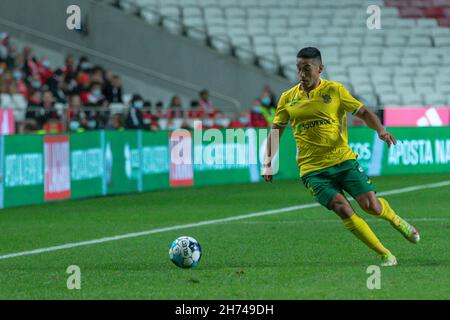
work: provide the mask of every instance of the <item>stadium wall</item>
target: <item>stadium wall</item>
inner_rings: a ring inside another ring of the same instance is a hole
[[[231,143],[212,144],[204,131],[185,132],[183,139],[166,131],[155,132],[141,131],[95,131],[65,135],[18,135],[0,136],[0,208],[43,203],[57,200],[74,199],[193,186],[205,186],[219,184],[261,182],[259,161],[251,163],[250,159],[263,158],[267,129],[246,129],[247,137],[243,144]],[[349,128],[350,147],[358,154],[358,160],[369,176],[428,173],[450,173],[450,127],[408,128],[394,128],[388,128],[398,139],[398,144],[388,149],[377,137],[375,131],[365,128]],[[280,142],[279,169],[276,179],[297,179],[296,146],[289,127]],[[228,150],[234,150],[233,159],[241,152],[245,155],[246,163],[232,164],[228,160]],[[191,163],[173,161],[180,150],[180,142],[186,150]],[[213,155],[212,162],[197,160],[206,158],[208,154]]]
[[[113,57],[104,61],[105,66],[146,81],[150,84],[164,88],[180,94],[195,97],[199,89],[208,88],[217,105],[228,111],[237,111],[238,106],[248,107],[264,85],[270,85],[275,92],[281,92],[287,89],[291,84],[288,80],[268,73],[254,66],[242,64],[238,60],[209,48],[190,39],[172,34],[162,28],[150,25],[138,17],[126,14],[119,9],[98,1],[88,0],[77,1],[82,13],[82,22],[88,33],[69,30],[66,26],[67,7],[73,3],[69,0],[36,0],[24,2],[15,0],[1,0],[0,5],[0,29],[6,31],[25,41],[29,40],[52,49],[73,51],[77,45],[89,49],[83,53],[95,61],[99,57],[88,53],[89,50]],[[61,46],[62,41],[73,48]],[[126,63],[115,63],[119,60]],[[43,36],[36,36],[37,32]]]

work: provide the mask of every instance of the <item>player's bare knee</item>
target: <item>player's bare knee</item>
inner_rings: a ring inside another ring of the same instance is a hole
[[[377,215],[381,215],[382,209],[381,205],[377,198],[375,197],[370,201],[370,205],[372,213],[372,214]]]
[[[358,202],[362,210],[363,210],[367,213],[374,215],[380,215],[381,213],[381,206],[379,202],[375,196],[366,196],[359,199],[358,198]]]
[[[339,199],[340,200],[335,200],[330,202],[329,207],[329,209],[337,213],[338,215],[343,216],[350,216],[353,210],[351,208],[347,202]]]

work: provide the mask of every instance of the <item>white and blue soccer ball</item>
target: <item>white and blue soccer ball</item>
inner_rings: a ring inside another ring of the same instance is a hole
[[[169,249],[169,256],[172,262],[177,266],[181,268],[192,268],[198,265],[202,255],[202,250],[200,245],[197,240],[192,237],[187,236],[183,236],[174,240],[171,245]]]

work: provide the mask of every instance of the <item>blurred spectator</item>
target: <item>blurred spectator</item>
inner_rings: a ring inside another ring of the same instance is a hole
[[[83,56],[79,59],[77,70],[78,72],[80,71],[87,72],[87,73],[91,70],[92,66],[87,57]]]
[[[199,94],[199,105],[204,114],[211,117],[215,115],[217,112],[216,108],[214,106],[210,100],[209,98],[209,94],[208,90],[201,90]]]
[[[184,116],[184,111],[182,107],[182,103],[180,97],[175,95],[175,96],[172,97],[167,113],[167,117],[170,119],[177,118],[183,118]]]
[[[161,119],[166,117],[166,112],[164,110],[164,106],[162,101],[158,101],[155,106],[155,110],[153,114],[155,118],[160,119]]]
[[[0,35],[0,61],[6,62],[9,52],[9,34],[5,32],[1,32]]]
[[[104,128],[108,122],[109,116],[109,110],[106,108],[108,104],[104,96],[103,96],[100,83],[94,82],[90,85],[90,90],[87,92],[82,90],[80,93],[80,97],[83,104],[88,108],[87,114],[89,121],[89,129],[97,129]]]
[[[103,91],[103,93],[105,97],[109,103],[123,103],[122,96],[122,86],[120,78],[118,75],[113,75],[110,82],[107,83]]]
[[[53,76],[53,72],[51,69],[51,64],[48,58],[44,58],[41,62],[36,64],[39,76],[40,76],[41,82],[41,83],[45,84],[47,81],[47,80]]]
[[[229,128],[244,128],[249,126],[250,122],[250,115],[249,111],[242,111],[242,112],[234,116],[232,120],[229,125]]]
[[[57,69],[52,76],[48,79],[46,83],[48,87],[48,88],[56,98],[57,102],[62,103],[67,103],[66,94],[69,95],[71,94],[68,91],[67,94],[64,90],[65,87],[64,76],[62,69]]]
[[[80,94],[80,96],[85,95],[89,92],[92,85],[91,82],[89,74],[85,72],[80,72],[76,74],[76,85],[73,89],[73,93]],[[65,78],[71,79],[71,75]],[[84,101],[83,97],[81,101]]]
[[[39,73],[38,64],[36,59],[33,54],[32,48],[25,46],[23,49],[23,70],[25,73],[27,78],[29,76],[39,75]]]
[[[12,74],[16,84],[17,92],[18,93],[22,95],[26,98],[28,97],[28,89],[27,85],[24,80],[23,75],[23,73],[19,67],[15,67]]]
[[[263,114],[263,107],[260,100],[258,99],[254,99],[252,107],[250,111],[250,126],[253,127],[267,128],[269,124]]]
[[[84,105],[102,107],[100,106],[105,106],[107,101],[102,92],[102,88],[100,83],[96,82],[93,82],[90,87],[90,91],[84,91],[80,92],[80,97]]]
[[[142,109],[143,115],[143,121],[146,127],[146,128],[150,128],[152,123],[155,122],[157,123],[158,119],[158,118],[153,115],[152,112],[151,108],[152,106],[151,102],[147,100],[148,101],[144,101],[143,110]]]
[[[26,115],[26,119],[35,120],[38,127],[43,129],[44,124],[51,120],[57,121],[61,119],[54,107],[55,101],[53,94],[49,91],[45,91],[42,95],[42,100],[41,104],[37,105],[29,105]],[[34,93],[37,94],[38,90]]]
[[[12,94],[16,94],[17,92],[17,88],[16,83],[10,71],[3,71],[3,73],[0,77],[0,93]]]
[[[42,94],[40,90],[34,90],[28,97],[28,105],[29,107],[38,106],[42,104]]]
[[[194,100],[192,101],[191,102],[190,109],[188,112],[188,117],[191,118],[203,118],[204,114],[203,110],[201,109],[200,108],[198,101]]]
[[[221,114],[218,114],[214,120],[215,124],[215,127],[220,128],[218,129],[228,128],[228,127],[230,123],[230,119],[229,119]]]
[[[94,82],[98,83],[103,87],[105,82],[104,73],[104,71],[102,67],[98,66],[94,66],[91,71],[90,74],[91,74],[90,78],[92,82]]]
[[[80,98],[79,95],[73,95],[69,97],[69,101],[66,112],[67,123],[67,127],[72,131],[83,131],[89,128],[89,121],[87,113],[85,111]]]
[[[20,67],[23,65],[23,61],[22,56],[17,50],[16,47],[9,47],[9,53],[5,61],[8,68],[12,70],[13,68],[17,66]]]
[[[142,109],[144,105],[144,101],[142,97],[138,94],[134,94],[130,102],[130,108],[125,121],[125,127],[128,129],[144,129],[145,127],[143,114]]]
[[[125,129],[123,123],[124,123],[123,116],[123,115],[119,113],[115,113],[114,115],[113,113],[111,120],[111,124],[110,129],[115,130],[121,131]]]
[[[271,89],[267,84],[263,89],[259,98],[259,101],[260,99],[262,105],[268,107],[276,107],[277,104],[275,95]]]
[[[215,121],[213,118],[207,118],[209,117],[202,119],[202,129],[207,129],[218,128],[218,126],[216,126]]]
[[[42,84],[40,78],[38,74],[35,74],[28,78],[29,86],[29,94],[31,94],[35,91],[40,91],[41,89]]]
[[[72,75],[76,72],[75,64],[75,60],[73,56],[69,54],[70,55],[67,55],[65,59],[65,63],[62,69],[63,72],[65,77]]]

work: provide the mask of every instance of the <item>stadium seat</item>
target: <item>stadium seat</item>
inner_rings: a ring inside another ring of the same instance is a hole
[[[450,47],[450,34],[446,36],[435,36],[434,39],[434,43],[436,47]]]
[[[382,97],[381,93],[397,94],[396,98],[388,97],[390,101],[399,101],[416,102],[424,99],[413,96],[410,100],[401,98],[400,90],[414,90],[416,85],[424,91],[429,90],[430,83],[419,78],[428,78],[437,83],[432,86],[437,93],[442,94],[446,92],[447,79],[444,72],[438,73],[440,65],[450,65],[450,29],[441,25],[450,25],[450,4],[443,0],[394,0],[366,0],[301,0],[244,0],[122,0],[123,6],[134,12],[138,7],[142,17],[150,23],[157,24],[162,21],[162,25],[170,31],[179,34],[185,29],[188,37],[205,43],[208,35],[212,46],[224,54],[233,54],[244,63],[258,62],[260,66],[269,72],[277,73],[281,68],[288,79],[296,82],[295,55],[299,48],[307,46],[318,46],[321,50],[324,63],[326,67],[324,76],[339,79],[346,83],[358,93],[370,95],[369,88],[377,94],[369,98],[372,102]],[[367,14],[366,9],[371,3],[382,7],[382,30],[368,30],[366,26]],[[349,72],[353,67],[363,65],[371,67],[359,73]],[[413,83],[407,79],[417,79]]]
[[[182,10],[183,17],[185,18],[189,18],[196,17],[201,18],[202,16],[202,12],[200,8],[198,7],[189,7],[185,5]]]
[[[425,36],[413,35],[409,40],[409,46],[420,46],[427,47],[431,46],[431,37],[429,36]]]
[[[150,24],[155,25],[156,25],[160,22],[161,18],[161,16],[152,8],[142,8],[140,12],[140,14],[144,20]]]
[[[420,106],[424,104],[424,102],[421,94],[413,92],[403,93],[402,91],[401,96],[401,100],[403,105],[418,106]]]
[[[430,77],[417,77],[413,79],[414,85],[417,88],[424,87],[428,87],[426,86],[432,87],[434,84],[434,79]]]
[[[381,105],[386,106],[392,106],[401,105],[401,103],[402,103],[400,98],[397,94],[391,93],[384,93],[386,94],[379,95],[380,103]]]
[[[239,59],[240,60],[245,63],[253,63],[255,59],[255,56],[252,49],[247,48],[242,48],[239,47],[235,48],[235,54]]]
[[[435,94],[425,95],[425,104],[428,105],[432,106],[441,105],[446,105],[447,102],[446,95],[442,93],[433,93]]]
[[[214,18],[218,17],[223,18],[224,16],[224,12],[221,8],[217,7],[204,7],[203,11],[204,15],[205,18],[210,17],[210,18]],[[245,16],[241,17],[244,18],[245,18]],[[238,18],[237,16],[236,18]]]
[[[424,18],[426,19],[418,19],[417,22],[417,28],[421,28],[430,29],[437,27],[438,27],[438,24],[436,19],[430,19]]]
[[[394,87],[392,85],[388,84],[376,84],[374,90],[375,88],[375,91],[379,96],[381,100],[383,96],[387,94],[394,94],[396,91]]]
[[[163,19],[163,26],[170,32],[174,34],[181,34],[183,29],[182,25],[180,21],[171,17],[167,17]]]
[[[26,113],[25,110],[20,110],[16,109],[12,112],[14,113],[14,118],[16,122],[21,122],[25,120]]]
[[[212,47],[224,54],[231,54],[231,44],[229,39],[226,33],[225,34],[215,35],[210,39]]]
[[[225,16],[228,18],[234,17],[235,18],[241,17],[244,18],[246,17],[246,11],[245,11],[240,8],[234,7],[230,7],[232,8],[225,8]]]
[[[230,38],[231,36],[231,41],[234,46],[242,48],[246,48],[250,50],[252,49],[252,45],[249,36],[243,35],[235,36],[233,35],[232,37],[232,33],[229,32]]]

